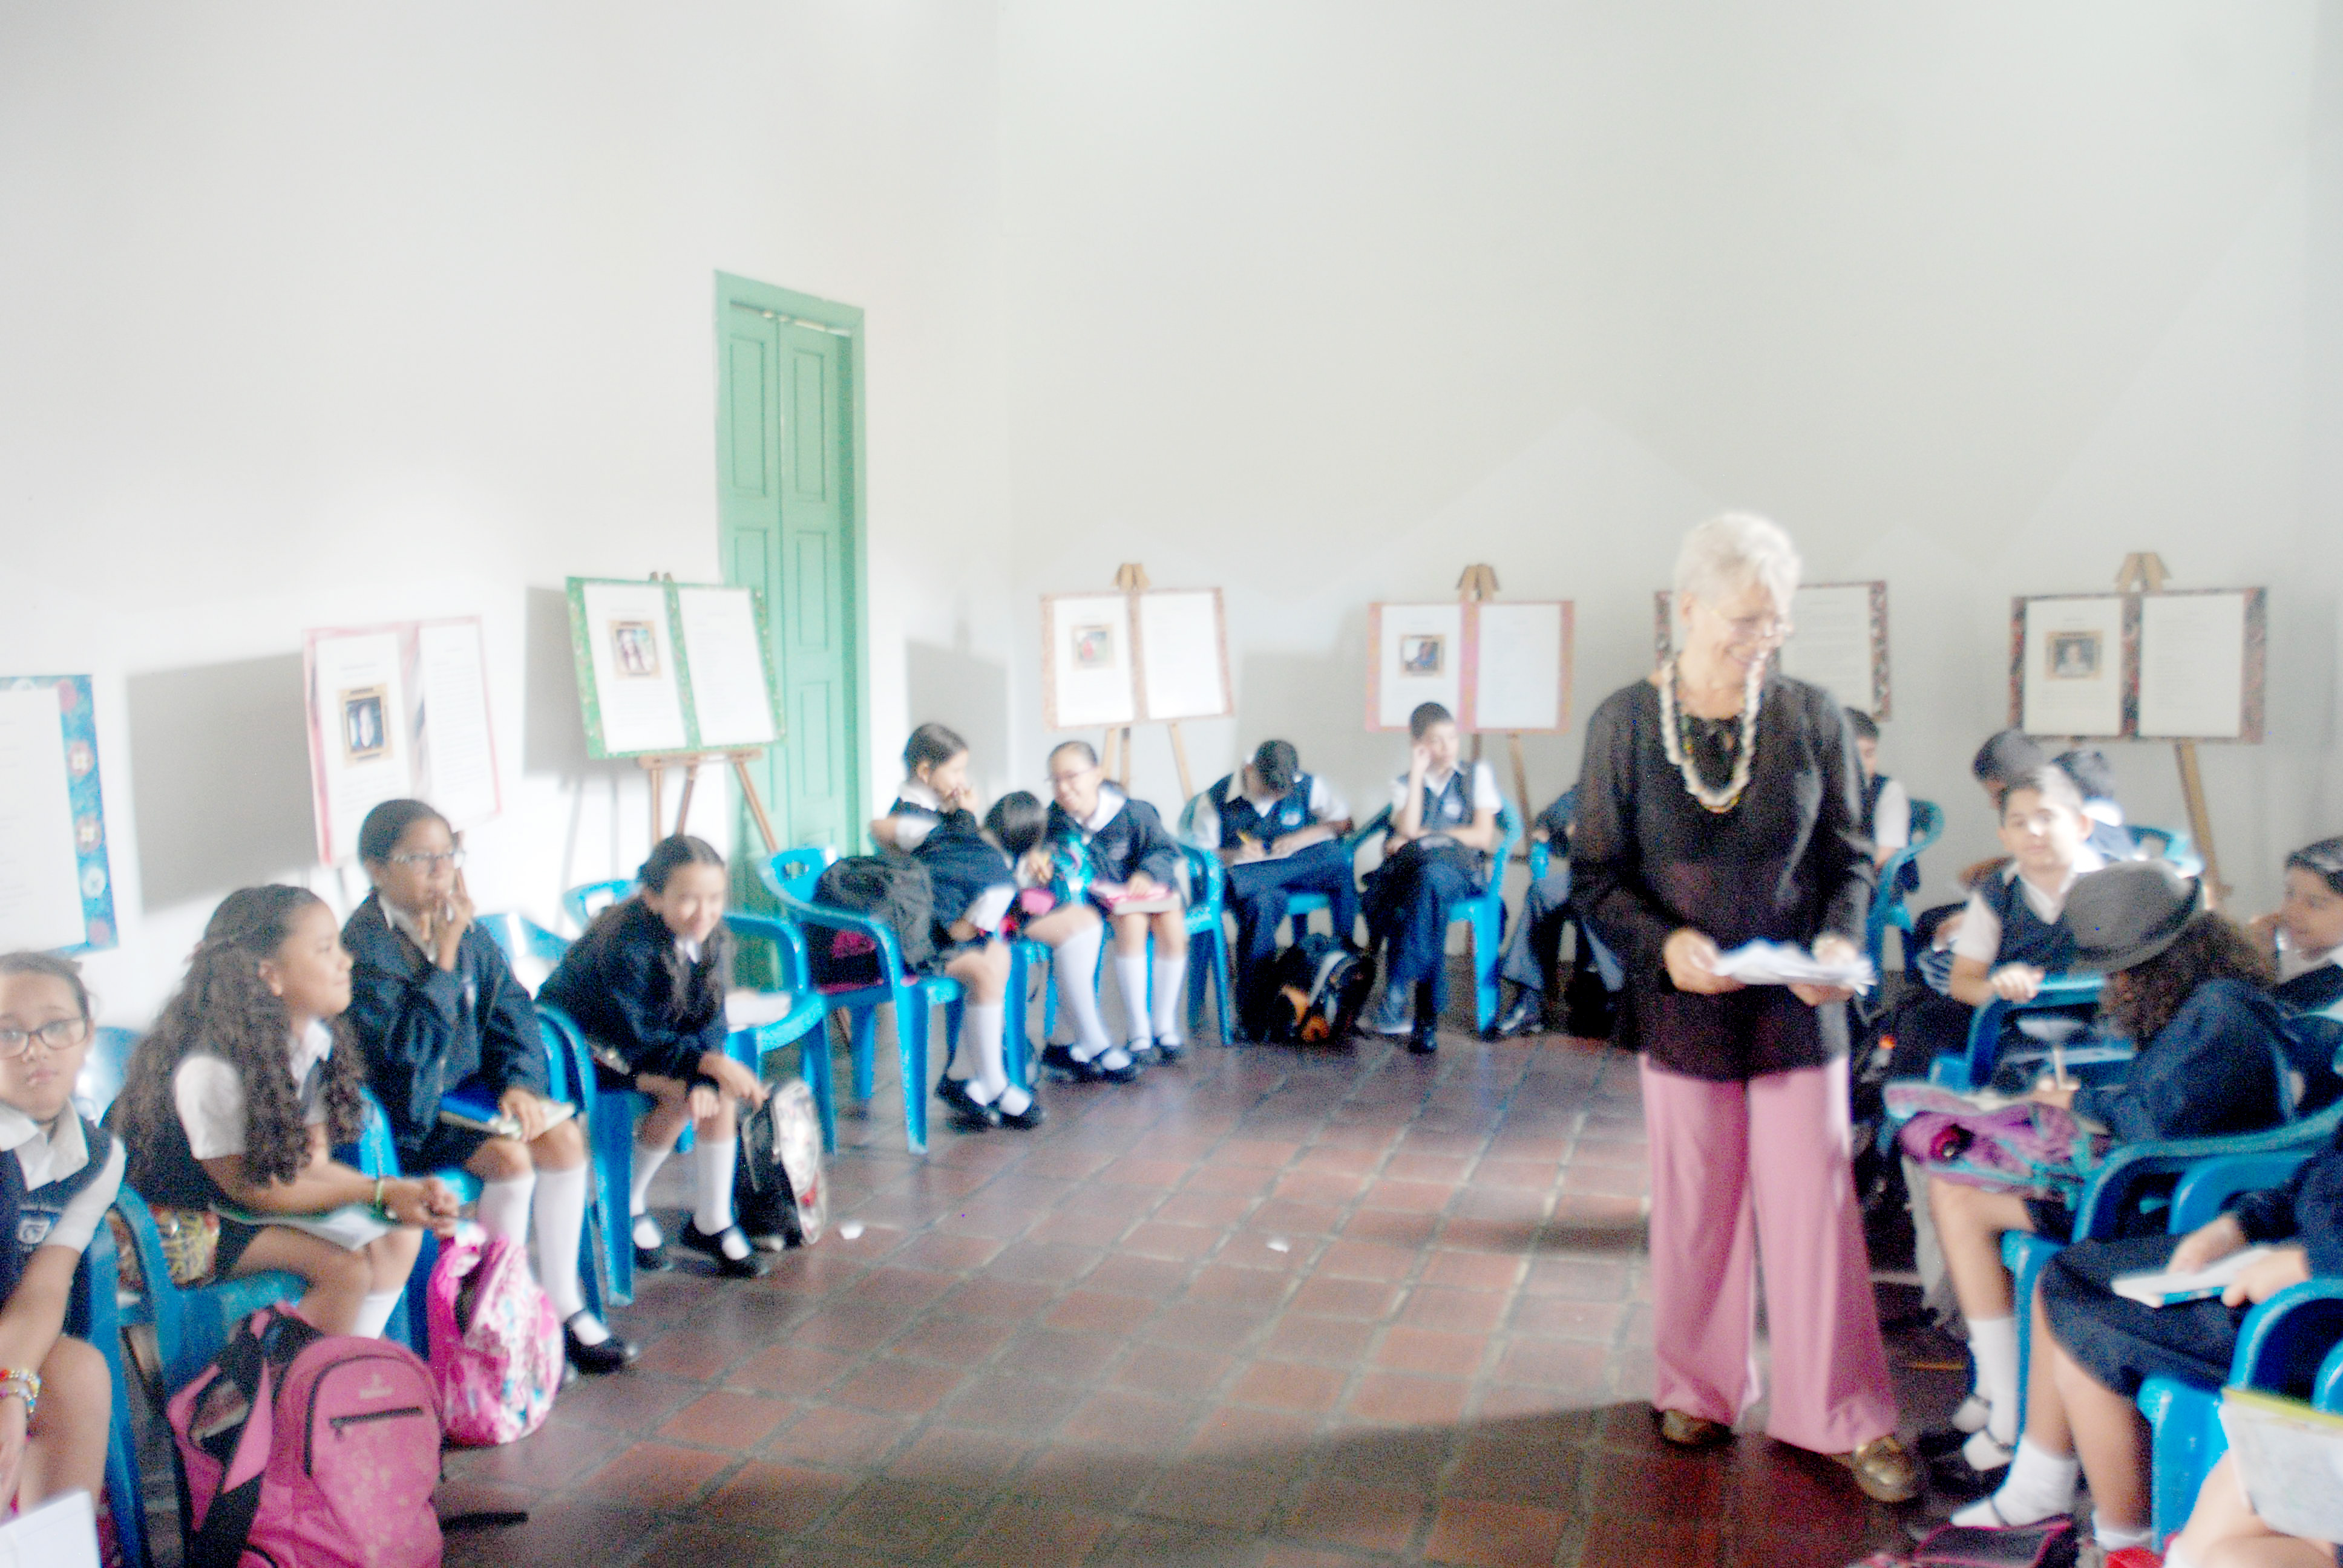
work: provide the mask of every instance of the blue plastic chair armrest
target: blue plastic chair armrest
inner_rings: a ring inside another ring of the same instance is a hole
[[[631,879],[618,879],[583,884],[567,890],[560,896],[564,911],[582,930],[600,909],[630,896],[636,885]]]
[[[2317,1278],[2286,1288],[2255,1307],[2241,1325],[2229,1382],[2300,1399],[2310,1394],[2321,1362],[2343,1337],[2343,1279]]]
[[[2297,1151],[2217,1157],[2190,1167],[2173,1193],[2170,1226],[2173,1234],[2187,1234],[2217,1218],[2236,1196],[2283,1184],[2314,1151],[2307,1147]]]
[[[884,983],[901,983],[905,971],[895,933],[888,923],[878,919],[814,904],[785,891],[775,895],[782,913],[802,923],[842,932],[859,933],[870,939],[880,953],[880,968]]]
[[[801,931],[791,922],[761,913],[736,910],[725,914],[727,925],[735,934],[771,942],[779,958],[780,988],[795,993],[812,990],[809,958]]]
[[[2126,1202],[2144,1178],[2167,1174],[2187,1175],[2203,1161],[2271,1154],[2291,1154],[2298,1161],[2327,1142],[2343,1119],[2343,1101],[2308,1119],[2250,1133],[2184,1140],[2144,1141],[2116,1146],[2087,1185],[2077,1206],[2075,1240],[2113,1234]],[[2218,1172],[2203,1178],[2197,1196],[2192,1194],[2188,1216],[2203,1216],[2202,1204],[2224,1202],[2230,1193],[2255,1189],[2237,1186],[2221,1192]],[[2241,1165],[2234,1169],[2241,1179],[2250,1179],[2258,1172]],[[2177,1225],[2186,1217],[2176,1213],[2170,1221]]]

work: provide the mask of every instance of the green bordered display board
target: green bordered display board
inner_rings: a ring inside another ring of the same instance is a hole
[[[774,744],[783,737],[766,608],[753,588],[673,582],[570,578],[567,586],[574,658],[589,756],[612,759],[752,749]]]

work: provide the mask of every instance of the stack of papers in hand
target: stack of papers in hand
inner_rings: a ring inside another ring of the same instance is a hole
[[[1876,973],[1868,958],[1859,955],[1843,962],[1825,963],[1795,946],[1755,940],[1721,955],[1715,971],[1746,985],[1781,985],[1802,984],[1847,988],[1865,993],[1876,984]]]
[[[2246,1271],[2270,1254],[2271,1249],[2256,1245],[2233,1253],[2195,1272],[2152,1271],[2126,1274],[2114,1278],[2111,1288],[2117,1295],[2156,1308],[2216,1297]]]

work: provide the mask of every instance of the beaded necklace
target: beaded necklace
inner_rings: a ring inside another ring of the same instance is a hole
[[[1701,779],[1690,754],[1689,736],[1679,732],[1686,717],[1679,713],[1675,696],[1678,676],[1676,657],[1672,656],[1664,668],[1659,689],[1664,749],[1667,760],[1679,770],[1688,791],[1708,812],[1720,815],[1731,812],[1748,786],[1752,774],[1757,723],[1758,694],[1764,673],[1763,661],[1753,665],[1745,679],[1735,757],[1728,781],[1721,790],[1709,788]]]

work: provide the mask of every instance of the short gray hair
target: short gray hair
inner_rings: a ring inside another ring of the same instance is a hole
[[[1684,538],[1674,568],[1674,589],[1679,596],[1691,595],[1713,604],[1754,581],[1760,582],[1775,595],[1783,612],[1787,613],[1802,574],[1803,563],[1789,535],[1775,522],[1753,513],[1727,512],[1699,524]]]

